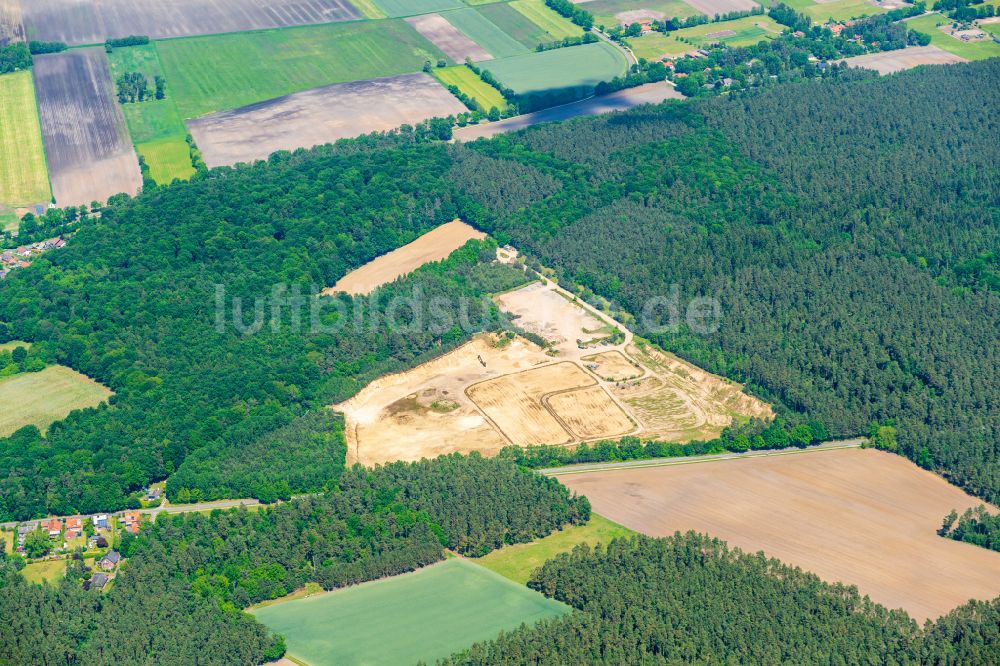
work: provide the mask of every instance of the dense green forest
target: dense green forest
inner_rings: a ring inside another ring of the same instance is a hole
[[[985,506],[981,505],[973,509],[969,509],[959,516],[956,511],[952,511],[944,520],[938,534],[955,540],[973,544],[1000,552],[1000,515],[993,514]]]
[[[344,461],[339,438],[294,433],[297,418],[350,396],[376,376],[412,365],[463,342],[475,331],[500,326],[494,306],[475,297],[511,288],[525,279],[521,271],[481,261],[494,257],[491,244],[476,244],[381,290],[375,299],[317,298],[314,293],[352,269],[457,215],[444,176],[452,162],[446,152],[431,146],[401,145],[393,151],[352,150],[281,160],[233,171],[224,169],[192,182],[148,191],[134,200],[118,199],[104,213],[99,224],[83,226],[65,249],[48,254],[0,285],[0,335],[42,344],[51,359],[79,370],[116,391],[109,407],[78,412],[51,427],[44,438],[31,426],[0,442],[0,520],[121,508],[130,493],[176,472],[169,485],[172,499],[248,495],[269,499],[322,488]],[[397,326],[389,326],[384,315],[393,300],[418,295],[421,304],[440,303],[451,327],[407,326],[418,314],[404,309]],[[320,452],[331,455],[313,471],[303,470],[303,461]],[[257,305],[264,318],[256,333],[244,335],[235,323],[253,328]],[[269,469],[249,468],[253,451],[264,453]],[[234,312],[237,297],[246,301],[238,319]],[[466,300],[468,327],[459,326]],[[199,453],[192,464],[183,465],[192,452]],[[284,451],[272,451],[279,439]]]
[[[744,554],[706,536],[690,533],[662,539],[617,539],[606,547],[579,546],[571,553],[556,556],[534,573],[528,585],[579,610],[575,613],[510,632],[443,662],[446,666],[549,664],[654,664],[703,663],[762,664],[993,664],[1000,660],[1000,600],[969,603],[921,629],[905,612],[888,610],[859,595],[856,588],[824,583],[818,577],[761,555]]]
[[[536,539],[564,526],[589,520],[591,508],[585,499],[572,497],[561,484],[502,462],[455,455],[417,464],[398,463],[368,471],[357,468],[342,475],[334,491],[251,512],[245,509],[161,517],[134,537],[127,536],[120,550],[128,558],[107,593],[83,590],[75,566],[56,588],[27,583],[0,554],[0,664],[64,665],[147,664],[258,665],[283,654],[283,642],[239,609],[256,602],[280,597],[312,581],[328,589],[405,572],[444,559],[443,545],[465,554],[484,554],[501,545]]]
[[[169,486],[194,498],[249,491],[267,498],[322,486],[322,479],[277,466],[263,480],[241,469],[240,452],[306,414],[351,395],[373,377],[419,362],[463,342],[470,330],[381,331],[372,323],[393,298],[419,292],[453,302],[515,285],[522,275],[484,262],[490,247],[474,247],[380,291],[350,333],[298,332],[289,307],[253,335],[215,330],[217,285],[225,286],[224,302],[244,298],[243,317],[253,319],[253,300],[272,298],[275,283],[309,296],[355,267],[458,214],[556,270],[561,278],[612,302],[637,332],[705,368],[740,381],[775,404],[787,426],[820,422],[834,438],[868,433],[874,423],[895,427],[899,452],[988,500],[1000,499],[1000,422],[997,418],[1000,253],[996,128],[1000,111],[1000,63],[994,60],[882,77],[847,70],[836,77],[556,124],[462,146],[417,143],[413,133],[343,142],[336,146],[276,155],[267,163],[202,173],[192,181],[115,200],[98,221],[84,225],[70,243],[0,283],[0,335],[44,344],[52,359],[90,375],[117,391],[110,407],[78,413],[52,427],[45,439],[30,427],[0,443],[0,519],[118,508],[143,484],[177,474]],[[696,296],[718,298],[722,316],[717,329],[698,332],[661,301],[676,291],[683,305]],[[338,323],[363,299],[321,298],[320,324]],[[485,304],[474,330],[502,326]],[[319,443],[315,437],[289,437],[301,456]],[[183,462],[197,452],[197,471]]]
[[[874,422],[896,426],[899,452],[988,500],[1000,499],[1000,422],[998,418],[1000,295],[994,289],[1000,269],[1000,212],[996,197],[1000,181],[994,128],[1000,120],[1000,61],[927,69],[884,78],[848,71],[838,78],[552,125],[470,146],[496,160],[532,165],[563,186],[538,190],[535,203],[513,213],[471,190],[464,210],[471,220],[556,270],[562,279],[582,285],[633,316],[637,332],[707,369],[747,383],[751,390],[775,402],[786,419],[817,419],[836,437],[866,434]],[[683,318],[671,322],[669,307],[655,305],[675,287],[682,303],[706,295],[719,300],[723,317],[715,332],[695,332]]]

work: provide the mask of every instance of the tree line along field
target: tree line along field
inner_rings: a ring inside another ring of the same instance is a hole
[[[481,63],[482,68],[489,70],[499,81],[519,94],[528,96],[558,90],[577,89],[582,97],[601,81],[606,81],[625,73],[627,66],[624,56],[614,47],[604,42],[599,42],[585,45],[527,54]]]
[[[506,105],[506,101],[496,88],[486,83],[470,69],[463,65],[442,68],[433,69],[433,75],[445,86],[454,85],[464,94],[474,99],[487,111],[494,107],[502,110]]]
[[[290,656],[311,666],[358,666],[366,664],[402,665],[417,662],[431,663],[480,641],[493,638],[500,632],[567,613],[570,608],[465,559],[453,558],[414,572],[308,598],[270,604],[250,612],[272,630],[285,636]]]
[[[121,105],[132,141],[148,166],[151,178],[158,183],[168,183],[175,179],[188,179],[195,171],[191,163],[188,145],[186,141],[187,129],[177,108],[173,90],[168,88],[165,99],[159,100],[153,99]],[[145,76],[152,88],[156,77],[164,76],[155,44],[142,45],[115,49],[108,55],[112,78],[116,81],[126,73],[137,72]]]
[[[51,193],[33,80],[31,72],[24,71],[0,75],[0,203],[12,207],[24,206],[50,202]]]

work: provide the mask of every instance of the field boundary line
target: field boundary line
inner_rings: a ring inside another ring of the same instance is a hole
[[[658,460],[642,461],[637,461],[638,464],[630,464],[631,461],[620,461],[604,465],[588,463],[583,463],[579,465],[594,465],[583,469],[575,469],[563,467],[547,470],[541,469],[536,471],[547,476],[560,476],[618,470],[644,469],[648,468],[687,465],[728,461],[750,460],[760,458],[794,455],[857,448],[861,447],[861,443],[847,443],[829,446],[808,447],[804,449],[781,450],[777,451],[742,454],[719,454],[708,457],[684,458],[667,458]]]

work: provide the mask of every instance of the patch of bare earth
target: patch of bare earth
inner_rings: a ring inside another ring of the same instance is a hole
[[[343,292],[353,295],[367,295],[377,288],[413,271],[426,263],[443,260],[470,240],[482,240],[487,236],[459,219],[440,226],[421,236],[414,241],[382,256],[347,274],[333,286],[324,290],[324,294]]]
[[[137,159],[121,110],[115,97],[108,62],[102,48],[87,48],[34,57],[33,71],[48,165],[56,204],[63,206],[88,204],[95,200],[103,201],[118,193],[137,194],[142,182]]]
[[[748,11],[759,5],[753,0],[684,0],[685,3],[710,17],[720,14],[724,14],[735,11]]]
[[[932,64],[950,64],[966,62],[966,59],[932,45],[905,48],[900,50],[867,54],[844,59],[843,62],[852,67],[872,69],[883,75],[908,69],[921,65]]]
[[[903,608],[919,621],[940,616],[971,599],[990,599],[1000,594],[1000,553],[936,536],[936,531],[947,512],[979,505],[979,501],[899,456],[874,450],[846,449],[786,456],[727,460],[680,466],[602,471],[563,476],[559,479],[572,490],[587,496],[598,514],[654,537],[690,530],[708,533],[748,552],[761,552],[815,573],[827,581],[857,585],[861,593],[890,608]]]
[[[466,110],[464,105],[428,74],[421,72],[389,77],[324,86],[236,109],[214,113],[187,122],[209,168],[264,159],[274,152],[312,147],[373,132],[395,129],[404,124],[415,124],[434,117],[446,117]]]
[[[419,16],[409,17],[404,20],[453,60],[460,63],[470,58],[475,62],[494,59],[492,55],[456,28],[439,14],[427,14]]]

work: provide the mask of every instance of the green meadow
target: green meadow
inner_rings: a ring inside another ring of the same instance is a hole
[[[249,610],[266,626],[285,637],[289,657],[310,666],[411,665],[420,661],[431,663],[480,641],[494,638],[499,632],[570,612],[569,607],[464,559],[454,558],[418,571],[305,598],[272,604]]]
[[[294,28],[158,41],[156,47],[170,88],[173,92],[182,117],[191,118],[217,111],[231,109],[324,85],[416,72],[420,70],[426,60],[447,59],[445,55],[404,21],[392,20],[360,21]]]
[[[626,72],[626,60],[616,48],[604,42],[533,53],[480,63],[481,67],[490,70],[498,80],[520,94],[530,94],[569,88],[592,88],[599,82],[609,80]]]

